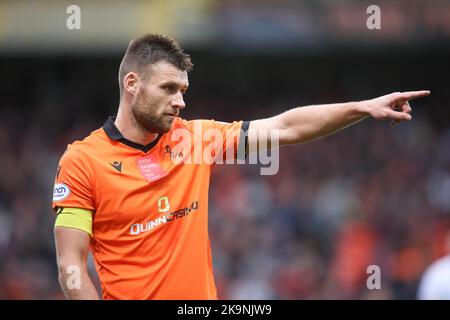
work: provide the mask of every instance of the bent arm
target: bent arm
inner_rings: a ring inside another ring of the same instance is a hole
[[[430,95],[430,91],[397,92],[366,101],[307,106],[294,108],[271,118],[251,121],[249,131],[265,129],[271,130],[276,129],[279,133],[279,145],[303,143],[327,136],[358,122],[368,117],[372,117],[378,120],[390,120],[398,122],[411,120],[411,108],[408,101],[415,98]]]
[[[56,226],[54,230],[57,257],[57,261],[59,276],[59,283],[67,299],[74,300],[90,300],[99,299],[98,294],[89,276],[87,269],[87,257],[89,248],[90,236],[87,232],[78,229]]]

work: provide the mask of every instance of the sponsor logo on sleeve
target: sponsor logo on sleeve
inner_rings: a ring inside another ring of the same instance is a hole
[[[53,192],[53,201],[59,201],[63,200],[69,196],[70,192],[70,190],[68,186],[62,183],[57,183],[59,184],[55,184]]]

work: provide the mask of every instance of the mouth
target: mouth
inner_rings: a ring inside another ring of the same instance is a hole
[[[173,117],[177,117],[179,115],[175,113],[166,113],[166,115]]]

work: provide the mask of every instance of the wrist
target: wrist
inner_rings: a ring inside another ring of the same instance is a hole
[[[354,107],[356,112],[359,116],[366,117],[371,116],[371,101],[369,100],[365,100],[363,101],[355,102],[355,107]]]

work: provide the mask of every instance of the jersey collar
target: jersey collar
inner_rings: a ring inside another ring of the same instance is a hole
[[[121,133],[114,123],[116,117],[110,116],[102,127],[105,132],[110,139],[113,140],[118,141],[126,145],[144,152],[148,152],[150,150],[157,144],[160,139],[162,135],[158,134],[157,138],[149,144],[145,145],[138,144],[125,138]]]

